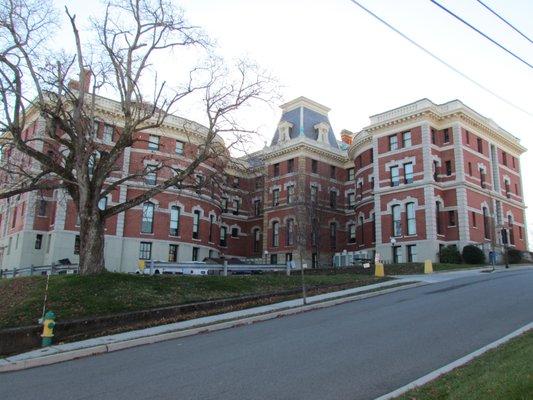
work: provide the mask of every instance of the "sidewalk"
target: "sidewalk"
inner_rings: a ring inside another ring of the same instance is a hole
[[[431,274],[396,275],[389,275],[396,278],[400,278],[429,283],[435,283],[472,276],[478,275],[484,271],[495,273],[506,271],[525,269],[533,268],[533,265],[514,265],[507,269],[501,265],[496,266],[492,272],[492,265],[486,265],[488,266],[474,268],[440,271],[436,271]]]
[[[396,279],[376,284],[308,297],[306,306],[301,298],[273,304],[169,324],[76,342],[56,345],[0,359],[0,372],[7,372],[56,363],[87,356],[105,353],[142,345],[224,329],[279,317],[331,306],[347,302],[428,284],[423,282],[417,282],[410,278],[402,276]]]

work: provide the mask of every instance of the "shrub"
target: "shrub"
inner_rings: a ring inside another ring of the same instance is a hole
[[[461,259],[461,255],[456,246],[452,245],[445,247],[441,249],[440,254],[439,252],[440,263],[444,263],[459,264],[462,262]]]
[[[463,248],[462,255],[462,257],[463,261],[469,264],[481,264],[485,263],[485,255],[482,250],[478,247],[473,245],[468,245]]]
[[[519,263],[523,261],[522,252],[516,249],[508,249],[508,262],[511,264],[515,264]]]

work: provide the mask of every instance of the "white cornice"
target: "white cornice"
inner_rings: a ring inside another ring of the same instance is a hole
[[[324,115],[328,114],[331,109],[310,99],[302,96],[297,98],[280,106],[280,107],[284,113],[291,111],[300,107],[304,107],[312,110]]]

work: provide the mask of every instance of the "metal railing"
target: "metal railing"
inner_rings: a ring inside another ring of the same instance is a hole
[[[50,275],[76,274],[79,272],[79,268],[77,264],[65,265],[53,265],[23,267],[10,269],[0,270],[0,278],[9,278],[27,276]]]
[[[217,273],[221,275],[251,273],[274,272],[285,271],[287,275],[290,275],[290,271],[297,269],[294,263],[282,264],[230,264],[226,262],[222,264],[184,263],[174,263],[155,261],[147,261],[142,273],[151,275],[156,274],[187,274],[191,275],[212,274]]]

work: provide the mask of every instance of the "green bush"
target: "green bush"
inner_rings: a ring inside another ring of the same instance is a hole
[[[442,248],[439,254],[440,259],[440,263],[444,263],[459,264],[462,262],[460,253],[456,246],[452,245]]]
[[[481,264],[485,263],[485,255],[482,250],[478,247],[473,245],[468,245],[463,248],[462,254],[462,258],[465,263],[472,264]]]
[[[523,261],[522,252],[516,249],[508,249],[508,262],[511,264],[517,264]]]

